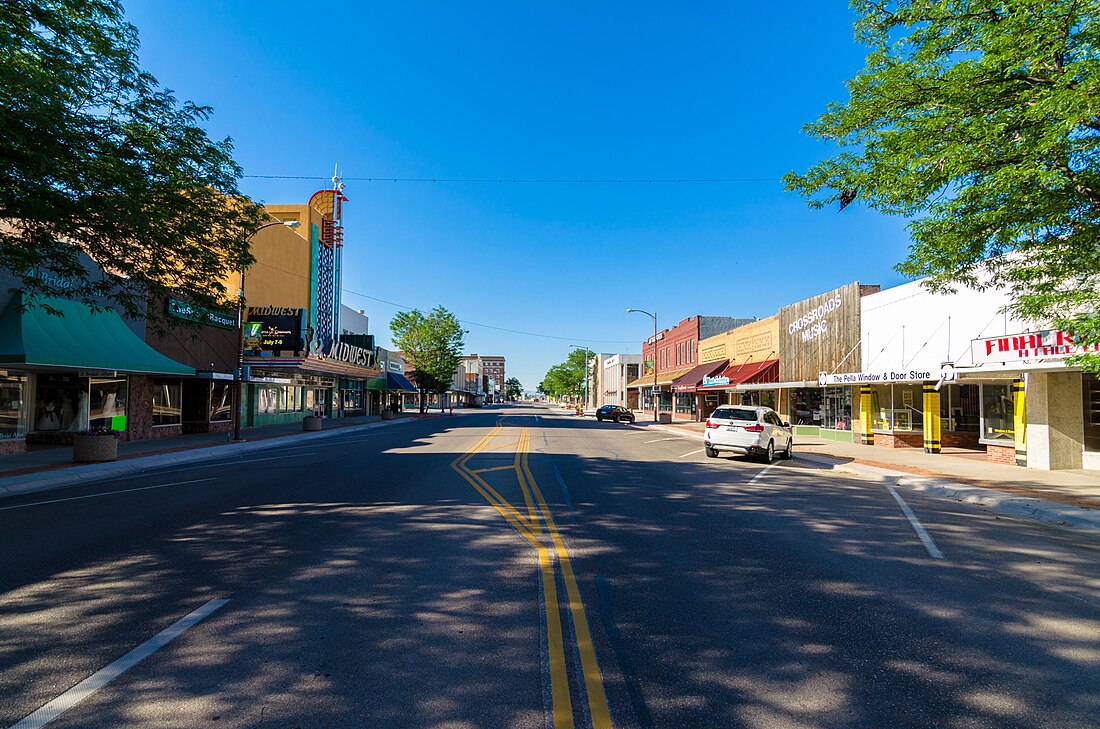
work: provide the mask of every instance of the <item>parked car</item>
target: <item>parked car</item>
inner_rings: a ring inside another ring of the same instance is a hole
[[[617,422],[624,422],[635,423],[635,416],[631,411],[624,407],[616,405],[606,405],[599,408],[596,412],[596,417],[597,421],[610,420]]]
[[[707,457],[716,458],[722,451],[756,456],[766,463],[770,463],[778,451],[783,459],[791,459],[793,451],[793,435],[789,423],[785,422],[770,408],[755,406],[721,406],[712,412],[705,424],[704,444]]]

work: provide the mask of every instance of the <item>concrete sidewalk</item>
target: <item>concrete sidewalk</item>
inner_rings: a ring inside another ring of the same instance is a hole
[[[301,422],[245,429],[241,442],[231,441],[227,433],[207,433],[119,444],[119,459],[113,462],[86,464],[72,463],[70,447],[54,446],[35,448],[26,453],[0,456],[0,497],[45,491],[170,466],[236,456],[283,446],[289,441],[299,443],[383,427],[396,426],[427,418],[447,418],[452,416],[438,412],[423,414],[408,410],[392,420],[382,420],[379,415],[325,420],[323,430],[318,432],[303,432]]]
[[[984,459],[984,455],[958,449],[938,454],[925,454],[923,450],[908,448],[895,449],[835,442],[812,437],[795,436],[795,457],[825,468],[883,481],[896,485],[989,508],[1000,513],[1083,529],[1100,535],[1100,473],[1093,471],[1045,471],[989,462]],[[638,424],[678,433],[690,437],[702,438],[705,424],[696,422],[656,425],[639,420]]]

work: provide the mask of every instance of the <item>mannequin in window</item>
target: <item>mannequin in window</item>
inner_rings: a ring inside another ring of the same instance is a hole
[[[61,425],[60,419],[56,409],[57,406],[55,401],[51,400],[46,402],[36,424],[36,430],[43,431],[56,431],[60,429]]]
[[[67,429],[70,432],[78,432],[88,428],[89,418],[89,398],[87,392],[81,391],[77,393],[77,402],[76,411]]]

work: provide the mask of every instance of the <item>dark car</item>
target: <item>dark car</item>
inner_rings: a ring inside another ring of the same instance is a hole
[[[623,407],[615,405],[606,405],[599,408],[596,412],[596,417],[597,421],[610,420],[617,422],[624,422],[635,423],[635,415],[629,410]]]

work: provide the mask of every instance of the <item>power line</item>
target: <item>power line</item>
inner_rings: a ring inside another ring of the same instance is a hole
[[[556,340],[576,342],[611,344],[638,344],[633,340],[610,340],[588,339],[573,337],[564,337],[533,332],[518,330],[480,323],[468,320],[459,319],[459,323],[520,335]],[[406,310],[412,310],[416,308],[361,293],[342,287],[343,292]]]
[[[752,178],[424,178],[402,177],[341,177],[342,181],[382,182],[399,183],[487,183],[530,184],[718,184],[768,182],[781,182],[781,178],[762,177]],[[242,178],[259,179],[307,180],[332,180],[331,176],[297,175],[246,175]]]

